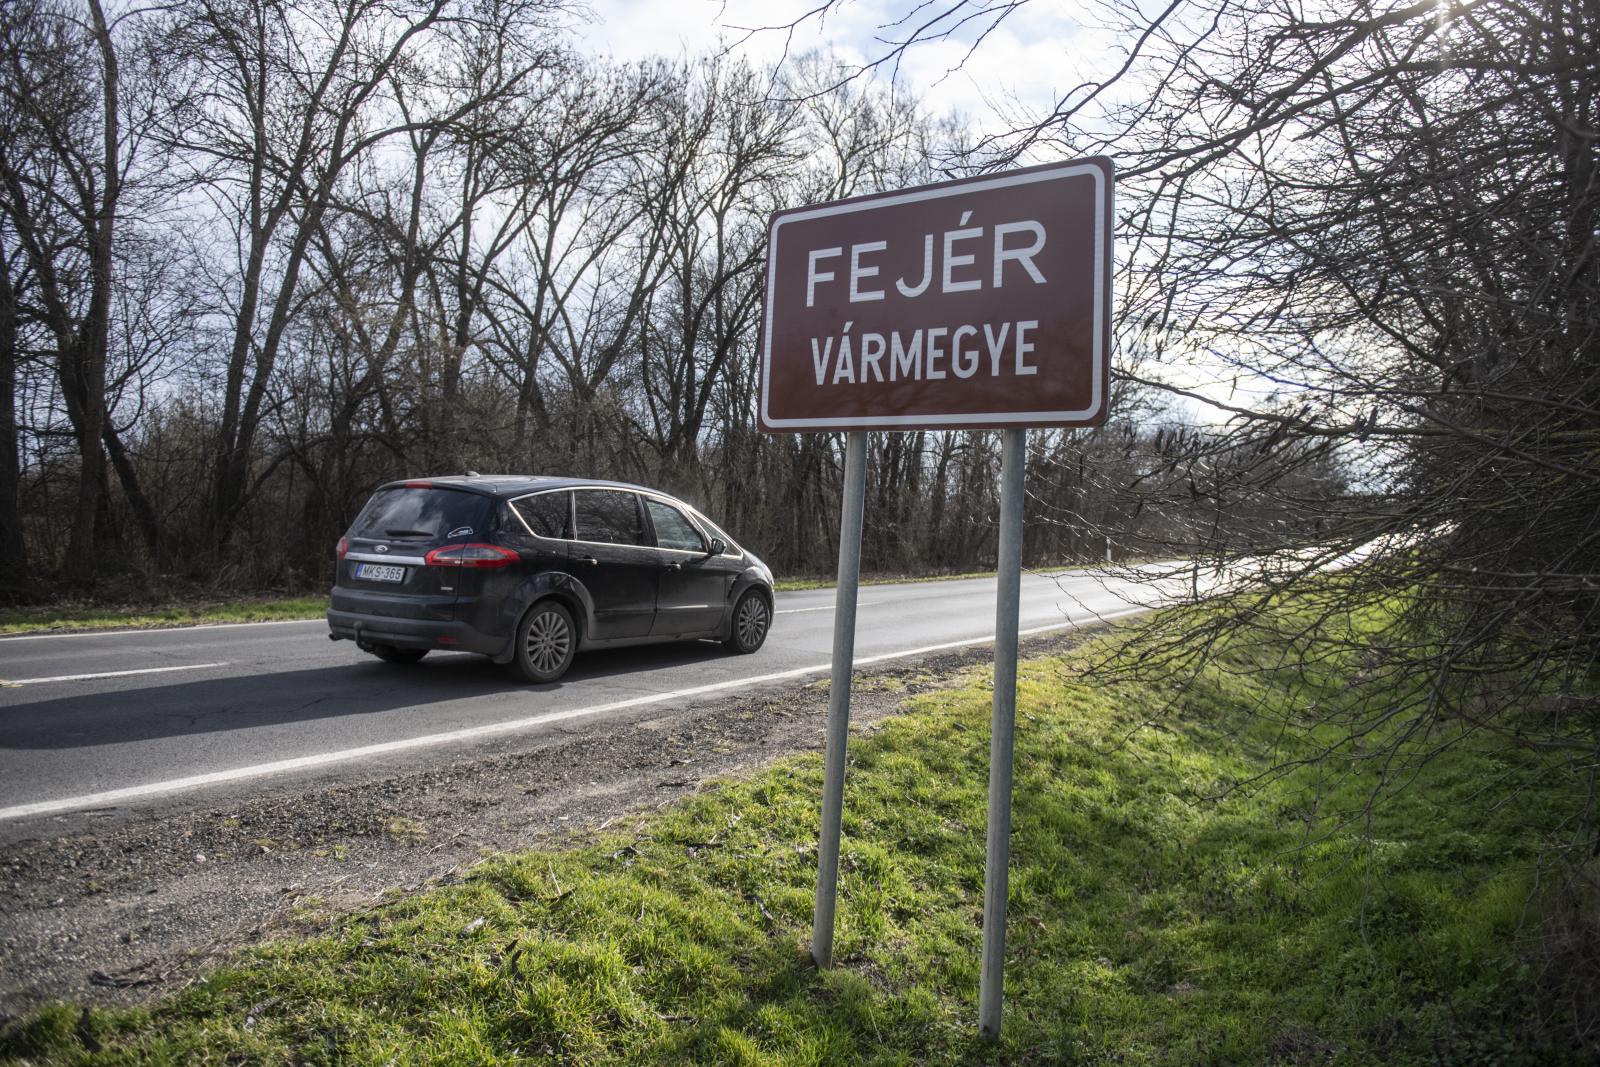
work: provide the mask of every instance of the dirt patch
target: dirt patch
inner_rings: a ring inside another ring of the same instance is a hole
[[[827,710],[827,683],[823,681],[652,710],[650,716],[514,741],[445,763],[354,783],[241,796],[206,810],[131,816],[108,828],[7,844],[0,860],[0,1017],[53,1000],[124,1004],[171,992],[241,945],[272,936],[323,929],[334,917],[385,897],[453,878],[488,854],[528,848],[577,832],[595,831],[626,815],[663,806],[719,776],[745,773],[792,753],[821,749]],[[992,649],[980,646],[858,672],[851,708],[855,731],[870,731],[909,696],[958,685],[967,669],[992,662]],[[1072,630],[1023,642],[1025,655],[1050,655],[1084,639],[1084,630]]]

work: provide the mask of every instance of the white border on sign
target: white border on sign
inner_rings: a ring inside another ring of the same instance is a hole
[[[763,335],[761,399],[761,422],[772,429],[789,429],[908,426],[1030,425],[1040,421],[1086,420],[1100,410],[1104,393],[1105,298],[1107,241],[1105,227],[1110,205],[1105,171],[1094,163],[1074,163],[1058,169],[1042,169],[942,187],[825,206],[784,215],[769,227],[767,305]],[[787,223],[1026,184],[1077,177],[1087,172],[1095,181],[1093,333],[1091,399],[1088,408],[1071,411],[1043,411],[938,415],[885,415],[790,419],[772,419],[769,410],[772,319],[771,303],[775,285],[777,232]]]

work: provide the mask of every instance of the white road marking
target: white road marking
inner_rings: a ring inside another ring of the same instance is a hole
[[[325,616],[311,619],[272,620],[241,623],[184,625],[93,631],[73,631],[0,636],[0,644],[32,640],[74,638],[144,636],[156,634],[187,633],[202,630],[211,630],[263,626],[321,624],[326,625]]]
[[[337,763],[482,739],[597,715],[830,672],[832,664],[824,663],[752,677],[732,680],[468,728],[294,758],[100,792],[0,809],[0,821],[115,805],[129,801],[266,776],[313,769]],[[992,642],[994,635],[983,636],[856,658],[856,667]],[[1020,630],[1021,637],[1134,615],[1151,609],[1134,607],[1081,619]]]
[[[77,681],[183,671],[228,666],[227,662],[209,663],[171,666],[47,677],[12,679],[0,679],[0,686],[11,687],[49,683]]]

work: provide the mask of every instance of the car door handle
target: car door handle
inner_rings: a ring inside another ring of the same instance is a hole
[[[669,562],[664,564],[664,569],[671,570],[680,570],[682,566],[681,562]]]
[[[599,561],[595,557],[589,556],[580,557],[579,562],[588,566],[597,566]]]

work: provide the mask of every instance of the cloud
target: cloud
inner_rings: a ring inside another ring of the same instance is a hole
[[[624,61],[654,55],[678,56],[735,44],[741,53],[763,64],[813,49],[831,49],[843,59],[858,62],[885,54],[885,41],[904,33],[914,23],[900,19],[924,17],[929,9],[905,0],[846,0],[821,17],[808,18],[790,34],[776,28],[750,35],[747,28],[780,25],[800,18],[816,6],[816,0],[776,0],[760,3],[714,0],[590,0],[597,21],[579,28],[580,48]],[[1092,37],[1051,3],[1024,4],[987,35],[975,52],[970,49],[979,25],[968,26],[958,37],[919,45],[902,57],[897,74],[897,89],[915,94],[931,114],[959,111],[982,126],[996,124],[995,107],[1019,105],[1036,112],[1051,109],[1059,92],[1077,81],[1072,55],[1093,54],[1085,46]]]

